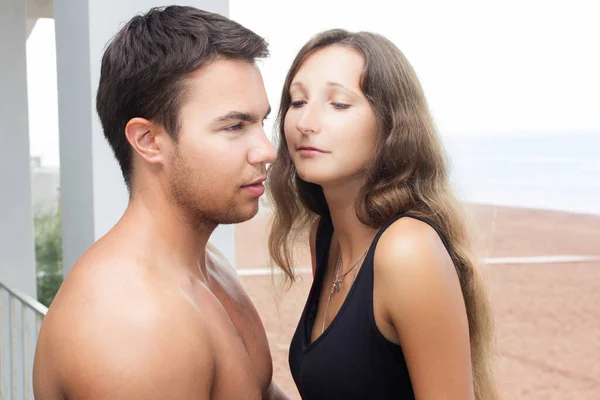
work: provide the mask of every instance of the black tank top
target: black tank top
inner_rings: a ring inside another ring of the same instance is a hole
[[[316,239],[316,274],[302,315],[290,346],[289,355],[289,362],[292,375],[303,400],[342,399],[346,400],[361,399],[415,399],[408,371],[401,347],[387,340],[381,333],[376,325],[373,308],[373,291],[374,277],[373,260],[376,246],[380,237],[387,228],[399,218],[407,216],[421,220],[434,228],[446,244],[440,232],[425,219],[402,213],[386,223],[378,232],[373,240],[353,285],[339,311],[327,329],[312,344],[310,341],[330,249],[333,229],[330,217],[322,217],[317,230]]]

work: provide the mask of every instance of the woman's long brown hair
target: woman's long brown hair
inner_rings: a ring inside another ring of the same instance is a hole
[[[356,213],[361,222],[371,227],[378,229],[394,216],[406,212],[426,218],[441,230],[448,243],[450,254],[458,274],[468,316],[475,395],[476,400],[495,400],[497,396],[493,373],[493,318],[482,273],[477,263],[463,210],[454,195],[450,183],[446,156],[434,124],[421,86],[414,70],[402,53],[395,45],[382,36],[367,32],[354,33],[337,29],[323,32],[312,38],[300,51],[293,62],[285,81],[276,125],[278,129],[278,155],[268,172],[268,190],[274,209],[273,223],[269,238],[269,252],[274,262],[293,281],[295,276],[293,266],[293,245],[298,233],[303,232],[320,217],[330,213],[321,186],[300,180],[288,152],[284,131],[284,120],[290,105],[290,84],[305,59],[319,49],[334,45],[349,47],[362,55],[364,62],[360,85],[376,116],[378,133],[376,153],[365,174],[364,184],[356,200]]]

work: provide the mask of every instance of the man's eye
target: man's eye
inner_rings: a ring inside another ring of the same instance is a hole
[[[237,124],[224,128],[225,131],[231,132],[238,131],[244,128],[242,123],[237,123]]]

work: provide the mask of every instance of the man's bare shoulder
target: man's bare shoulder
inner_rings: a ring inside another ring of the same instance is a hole
[[[247,308],[248,312],[256,316],[258,316],[251,300],[243,286],[237,271],[224,254],[214,245],[208,242],[206,246],[206,257],[207,263],[210,267],[211,275],[219,280],[221,285],[226,288],[231,300],[235,300]]]
[[[208,242],[206,246],[206,250],[207,256],[210,260],[219,265],[219,267],[224,269],[229,270],[235,273],[235,268],[229,261],[222,251],[218,249],[215,245],[210,242]]]
[[[48,365],[42,358],[51,359],[52,367],[60,369],[57,379],[69,398],[83,396],[90,399],[101,398],[149,398],[198,398],[198,394],[209,391],[214,370],[214,357],[208,325],[200,309],[191,305],[174,284],[159,281],[132,260],[113,260],[84,258],[65,281],[44,322],[40,338],[42,365]],[[187,397],[186,393],[193,393],[195,397]]]

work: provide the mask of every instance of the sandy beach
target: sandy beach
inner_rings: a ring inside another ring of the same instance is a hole
[[[483,266],[489,274],[491,296],[496,322],[498,380],[503,399],[561,400],[572,399],[600,399],[600,262],[520,264],[511,259],[508,264],[492,264]],[[527,257],[561,255],[600,256],[600,216],[549,211],[480,205],[468,205],[474,228],[474,233],[480,244],[482,257]],[[253,299],[267,331],[273,355],[274,377],[281,386],[296,399],[300,399],[290,374],[287,361],[288,347],[312,280],[309,274],[300,276],[297,282],[290,288],[283,285],[280,277],[264,276],[243,276],[242,281]],[[269,268],[266,240],[270,213],[264,210],[254,219],[236,227],[236,264],[239,269]],[[295,262],[301,268],[309,267],[305,246],[299,245],[297,252],[304,255]]]

